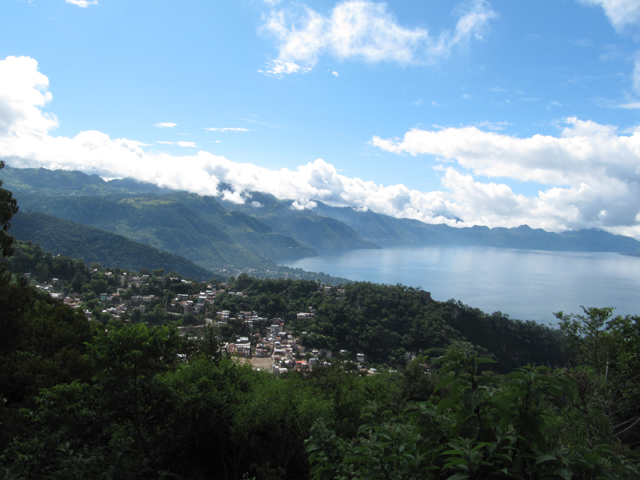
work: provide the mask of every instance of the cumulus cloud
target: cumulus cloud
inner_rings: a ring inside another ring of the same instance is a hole
[[[618,31],[629,25],[637,25],[640,21],[640,3],[636,0],[577,0],[582,4],[594,6],[599,6],[603,8],[606,15],[612,24]]]
[[[167,122],[163,122],[161,123],[157,123],[153,126],[160,128],[172,128],[178,125],[175,123]]]
[[[82,8],[85,8],[90,5],[98,5],[98,1],[96,0],[66,0],[66,3],[72,4],[78,6]]]
[[[492,132],[485,132],[475,127],[449,128],[438,130],[411,129],[402,140],[385,140],[376,136],[371,140],[371,144],[389,152],[433,155],[446,160],[455,160],[462,166],[478,174],[493,177],[508,177],[520,180],[537,182],[549,185],[570,185],[582,182],[591,183],[601,181],[603,177],[640,181],[638,162],[640,158],[640,130],[631,136],[619,136],[616,132],[617,128],[571,117],[566,119],[566,126],[560,137],[537,135],[524,139]]]
[[[460,17],[453,32],[445,31],[436,36],[432,35],[425,28],[407,28],[400,25],[385,3],[378,3],[366,0],[347,0],[337,4],[327,17],[304,5],[294,9],[272,9],[261,28],[261,32],[275,38],[278,44],[278,58],[268,65],[266,73],[277,75],[307,71],[315,65],[321,55],[326,53],[340,60],[356,59],[372,63],[390,61],[405,65],[430,63],[448,55],[455,48],[465,44],[471,39],[481,37],[489,22],[496,14],[485,0],[475,0],[458,8]]]
[[[28,133],[35,135],[43,135],[58,125],[57,119],[54,115],[43,113],[40,109],[52,99],[52,95],[47,90],[49,82],[46,76],[38,72],[36,60],[26,57],[18,57],[10,56],[0,62],[0,135],[24,135]]]
[[[537,135],[523,139],[473,127],[409,131],[402,139],[390,140],[374,137],[371,144],[390,152],[438,156],[442,169],[442,190],[430,192],[412,190],[401,184],[384,186],[373,182],[341,175],[334,166],[320,159],[294,169],[271,170],[247,163],[243,164],[203,151],[185,156],[145,150],[145,144],[129,139],[113,139],[100,131],[84,131],[73,137],[52,136],[49,131],[57,125],[54,117],[44,114],[41,110],[52,97],[47,91],[48,79],[37,71],[37,63],[32,59],[10,57],[0,62],[0,150],[2,157],[11,166],[73,169],[108,177],[125,177],[204,195],[216,195],[238,203],[252,202],[247,192],[262,191],[283,199],[293,199],[292,208],[314,208],[314,200],[428,222],[456,224],[445,216],[455,215],[469,224],[512,227],[523,224],[555,231],[571,228],[599,227],[640,238],[640,129],[627,136],[620,135],[615,127],[569,118],[559,137]],[[477,176],[535,181],[547,186],[535,196],[526,196],[513,192],[505,183],[480,181]],[[195,148],[192,142],[170,142],[175,145]],[[231,189],[221,187],[221,183],[231,185]]]
[[[627,136],[619,135],[615,127],[572,118],[566,119],[566,126],[559,137],[538,135],[528,138],[520,138],[481,130],[475,127],[447,128],[436,130],[413,129],[405,134],[403,139],[389,140],[374,136],[370,144],[389,152],[436,156],[443,164],[449,162],[470,171],[473,175],[538,182],[550,187],[533,199],[513,194],[506,185],[476,183],[471,175],[463,175],[450,165],[442,182],[451,193],[454,204],[448,205],[452,213],[467,219],[472,218],[483,224],[509,226],[515,219],[528,220],[524,222],[555,230],[571,227],[633,227],[638,225],[636,217],[640,211],[640,129]]]

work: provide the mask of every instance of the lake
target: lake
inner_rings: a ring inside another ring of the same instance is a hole
[[[499,310],[512,318],[532,320],[544,323],[556,323],[553,312],[582,313],[581,307],[616,307],[615,314],[640,314],[640,258],[608,253],[557,252],[457,246],[430,246],[373,250],[354,250],[331,256],[326,255],[285,263],[286,266],[343,277],[353,280],[420,287],[430,292],[435,300],[444,301],[453,298],[489,313]]]

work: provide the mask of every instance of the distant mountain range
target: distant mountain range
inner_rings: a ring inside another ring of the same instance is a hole
[[[346,207],[332,207],[317,201],[318,205],[315,210],[320,214],[332,217],[348,224],[365,239],[383,247],[430,245],[466,245],[521,249],[559,251],[608,252],[625,253],[640,252],[640,242],[632,238],[613,234],[597,229],[570,231],[559,233],[548,232],[542,229],[533,229],[526,225],[512,228],[477,226],[457,228],[442,224],[430,224],[408,219],[399,219],[367,211],[361,211]]]
[[[317,205],[313,210],[296,210],[291,208],[293,200],[279,200],[271,195],[258,192],[251,192],[251,201],[241,205],[221,201],[226,208],[240,210],[261,220],[278,232],[311,244],[327,237],[319,235],[314,225],[327,224],[327,217],[340,222],[344,227],[345,249],[358,248],[382,248],[410,246],[448,245],[486,246],[502,248],[561,251],[608,252],[632,254],[640,251],[640,242],[632,238],[613,234],[596,229],[563,232],[559,234],[523,225],[515,228],[490,228],[485,226],[453,227],[443,224],[429,224],[409,219],[400,219],[370,211],[364,211],[349,207],[335,207],[327,205],[320,201],[314,200]],[[260,207],[253,206],[252,202],[259,202]],[[313,245],[318,251],[323,249],[318,245]],[[339,231],[335,226],[333,232]]]
[[[243,204],[236,204],[218,197],[204,196],[166,189],[129,179],[106,181],[96,175],[87,175],[79,172],[39,169],[18,169],[7,166],[1,172],[6,188],[13,191],[22,212],[33,211],[100,229],[172,254],[179,255],[204,268],[216,270],[225,267],[270,269],[279,261],[303,258],[323,253],[365,248],[435,245],[466,245],[562,251],[612,252],[634,254],[640,253],[640,243],[632,238],[615,235],[599,230],[581,230],[557,234],[524,226],[508,229],[476,226],[457,228],[442,224],[434,225],[407,219],[399,219],[369,211],[362,211],[347,207],[335,207],[316,201],[316,208],[301,210],[294,208],[294,200],[280,200],[271,195],[258,192],[249,192],[250,200]]]

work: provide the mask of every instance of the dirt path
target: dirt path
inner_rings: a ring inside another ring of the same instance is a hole
[[[268,370],[270,366],[271,366],[273,362],[270,358],[258,357],[252,358],[241,358],[241,362],[246,363],[250,363],[254,369],[261,369]]]

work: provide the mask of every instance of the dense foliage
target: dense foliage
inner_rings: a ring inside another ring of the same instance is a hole
[[[58,379],[58,385],[41,390],[36,404],[18,414],[11,405],[2,412],[13,426],[0,462],[4,467],[3,478],[261,478],[265,479],[334,478],[638,478],[632,431],[617,437],[613,425],[638,419],[606,416],[606,399],[581,384],[584,377],[602,381],[589,367],[555,371],[542,367],[522,367],[503,377],[480,372],[487,362],[472,353],[470,344],[457,343],[438,359],[417,358],[404,372],[361,376],[349,363],[278,377],[243,366],[233,360],[200,353],[179,337],[174,326],[114,325],[95,331],[86,351],[81,379]]]
[[[2,188],[3,183],[0,179],[0,259],[3,259],[9,256],[12,252],[12,247],[13,239],[7,232],[10,226],[10,220],[18,211],[17,203],[16,199],[12,197],[12,192]],[[4,272],[4,265],[0,263],[0,277]],[[3,161],[0,161],[0,169],[4,168],[5,164]]]

